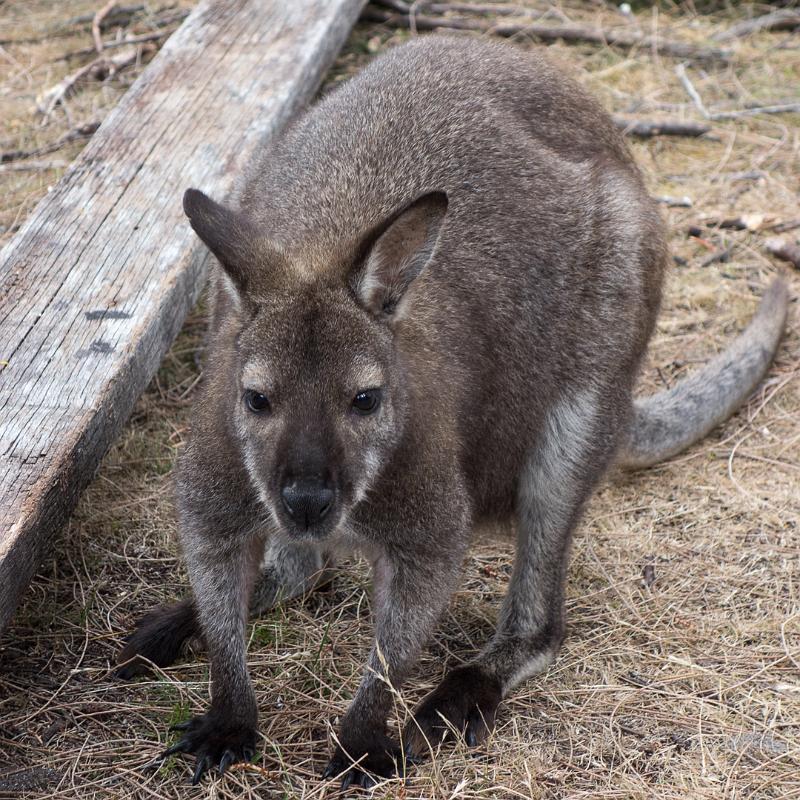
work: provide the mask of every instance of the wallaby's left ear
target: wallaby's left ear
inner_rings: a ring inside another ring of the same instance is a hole
[[[400,211],[367,237],[363,247],[363,255],[354,277],[354,287],[361,304],[375,315],[388,317],[402,314],[402,300],[409,286],[425,267],[434,251],[448,206],[447,194],[438,191],[423,195]]]

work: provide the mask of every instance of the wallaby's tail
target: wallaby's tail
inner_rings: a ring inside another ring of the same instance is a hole
[[[709,361],[705,366],[668,390],[635,401],[633,417],[627,439],[623,444],[617,457],[617,464],[628,469],[647,467],[675,455],[700,439],[735,412],[754,390],[765,374],[775,354],[784,330],[789,300],[788,288],[784,279],[778,278],[768,288],[750,324],[727,349]]]
[[[159,607],[138,621],[136,628],[117,657],[116,677],[126,680],[150,671],[150,661],[160,667],[170,666],[179,658],[185,642],[199,634],[200,630],[194,605],[192,598],[186,598],[172,605]]]

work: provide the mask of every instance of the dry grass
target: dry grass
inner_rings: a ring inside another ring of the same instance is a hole
[[[685,456],[634,476],[613,476],[595,498],[576,538],[569,580],[569,635],[560,657],[548,673],[516,690],[504,705],[493,737],[479,753],[447,748],[403,783],[394,781],[375,789],[375,797],[487,798],[500,797],[744,798],[800,797],[800,529],[800,341],[795,316],[767,382],[738,415]],[[259,760],[190,791],[185,762],[150,763],[168,740],[167,725],[205,706],[208,671],[202,655],[151,679],[123,686],[107,672],[122,638],[138,612],[184,591],[185,583],[176,554],[169,472],[185,434],[203,325],[199,313],[190,319],[63,534],[55,539],[12,627],[3,635],[0,658],[0,796],[43,798],[319,797],[336,791],[317,781],[331,744],[331,729],[352,694],[370,641],[368,575],[362,562],[342,571],[332,590],[276,611],[252,626],[249,656],[261,711]],[[703,218],[759,213],[778,221],[799,217],[800,145],[797,115],[743,118],[714,125],[715,140],[657,139],[632,145],[655,194],[692,197],[693,208],[666,209],[674,254],[685,261],[674,269],[643,385],[647,392],[673,380],[718,349],[743,325],[776,265],[763,251],[763,232],[710,230],[704,241],[687,238],[686,228]],[[71,101],[72,123],[60,112],[44,130],[32,110],[34,95],[67,73],[57,55],[92,44],[87,26],[66,35],[0,49],[2,150],[53,140],[71,125],[108,109],[126,86],[123,80],[86,88]],[[467,658],[486,639],[507,580],[512,548],[505,542],[481,541],[467,562],[463,586],[398,706],[398,717],[441,677],[446,666]],[[617,112],[699,118],[667,59],[588,46],[553,46],[549,52]],[[786,34],[764,33],[736,43],[730,66],[688,70],[707,106],[731,107],[795,95],[800,84],[800,41]],[[0,3],[0,38],[28,36],[94,8],[92,2]],[[699,42],[752,10],[744,6],[702,17],[678,6],[662,11],[640,8],[636,24]],[[0,175],[0,224],[10,228],[25,215],[59,173]],[[406,35],[363,24],[355,30],[333,78],[345,76],[378,50]],[[593,2],[564,2],[560,9],[573,20],[625,24],[613,7]],[[710,248],[730,248],[730,260],[700,267]],[[67,161],[77,145],[56,155]],[[518,46],[536,47],[520,35]]]

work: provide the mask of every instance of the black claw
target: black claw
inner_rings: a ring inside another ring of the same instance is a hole
[[[180,753],[186,752],[188,747],[188,743],[184,738],[177,743],[173,745],[161,753],[161,758],[166,758],[175,754]]]
[[[218,769],[220,774],[224,775],[229,766],[236,761],[236,757],[234,753],[230,750],[225,750],[223,753],[219,763]]]
[[[208,757],[201,757],[197,759],[197,763],[191,783],[193,785],[198,785],[202,777],[208,766]]]
[[[465,736],[466,742],[469,747],[477,747],[478,743],[477,737],[473,729],[471,727],[467,729]]]
[[[363,788],[367,789],[371,789],[375,786],[377,782],[372,776],[367,773],[362,772],[360,776],[360,784]]]
[[[355,781],[356,775],[355,771],[351,769],[346,772],[341,781],[341,787],[340,787],[342,791],[347,790],[353,783]]]
[[[189,730],[192,726],[193,720],[187,720],[187,721],[176,723],[170,726],[168,730],[171,732],[176,731],[185,731]]]
[[[338,773],[333,763],[329,763],[326,767],[322,775],[322,780],[327,780],[331,778]]]
[[[255,755],[255,751],[252,748],[245,746],[242,751],[243,757],[243,761],[250,762],[252,761]]]

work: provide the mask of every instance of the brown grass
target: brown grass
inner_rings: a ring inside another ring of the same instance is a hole
[[[613,476],[595,498],[576,538],[569,580],[569,634],[560,657],[548,673],[519,688],[504,704],[494,736],[479,752],[446,748],[403,783],[395,780],[376,789],[375,797],[434,798],[737,798],[800,797],[800,492],[800,341],[795,316],[768,380],[739,414],[693,450],[667,464],[632,476]],[[320,797],[336,790],[319,782],[335,723],[357,683],[370,635],[367,570],[360,561],[343,570],[331,590],[275,611],[252,626],[249,657],[261,711],[259,760],[190,791],[185,761],[152,762],[169,739],[167,725],[205,707],[208,673],[202,654],[149,680],[122,685],[107,672],[123,636],[139,612],[186,590],[177,558],[169,472],[186,433],[203,325],[200,313],[191,317],[63,534],[54,540],[0,651],[0,796],[38,798]],[[777,222],[798,217],[799,142],[798,115],[743,118],[714,125],[715,140],[657,139],[631,144],[655,194],[692,197],[693,208],[666,209],[674,254],[685,261],[671,275],[661,321],[642,382],[645,392],[669,383],[719,349],[745,322],[777,264],[763,250],[764,232],[710,230],[704,241],[687,237],[686,228],[704,218],[760,213]],[[467,658],[488,636],[513,555],[507,542],[480,541],[467,562],[463,586],[397,707],[399,720],[448,666]],[[553,46],[549,52],[617,112],[699,118],[667,59],[588,46]],[[32,108],[34,95],[67,74],[60,53],[92,45],[88,26],[32,43],[5,44],[0,52],[2,150],[52,141],[70,126],[60,111],[43,130]],[[764,33],[736,43],[730,66],[688,70],[707,106],[741,107],[747,102],[800,96],[800,43],[796,35]],[[699,42],[753,10],[748,5],[700,17],[685,5],[637,12],[637,24]],[[34,3],[0,3],[0,38],[34,36],[96,6],[40,0]],[[13,229],[59,175],[0,173],[0,225]],[[408,35],[364,24],[355,30],[331,80],[348,75],[376,51]],[[69,102],[74,124],[111,107],[136,70],[107,84],[86,86]],[[625,24],[610,4],[565,1],[560,10],[576,21]],[[711,248],[733,247],[729,261],[700,267]],[[67,160],[79,150],[75,145],[52,156]],[[516,44],[536,48],[521,35]]]

